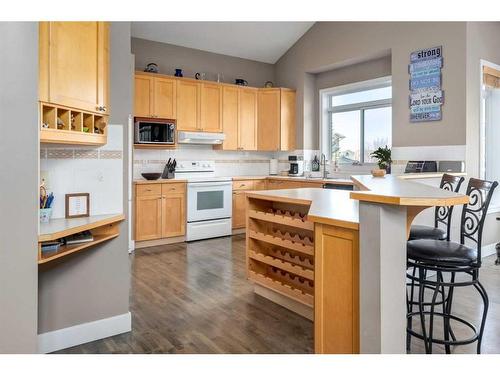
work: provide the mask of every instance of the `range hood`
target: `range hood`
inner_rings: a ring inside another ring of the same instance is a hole
[[[207,144],[211,145],[218,144],[222,144],[225,138],[225,134],[223,133],[194,132],[178,131],[178,143],[189,144]]]

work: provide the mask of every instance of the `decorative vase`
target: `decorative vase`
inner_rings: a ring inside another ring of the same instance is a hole
[[[175,69],[175,76],[178,77],[183,77],[182,70],[183,69]]]

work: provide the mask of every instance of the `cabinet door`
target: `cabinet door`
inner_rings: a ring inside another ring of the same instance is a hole
[[[232,229],[236,229],[245,227],[246,223],[246,217],[245,212],[246,202],[245,191],[233,191],[233,196]]]
[[[222,123],[223,131],[225,135],[225,139],[222,146],[222,150],[237,150],[239,146],[238,137],[238,96],[239,91],[237,87],[231,86],[223,86],[222,91]]]
[[[291,90],[281,89],[281,131],[280,150],[285,151],[294,150],[296,146],[295,144],[296,134],[296,95],[295,91]]]
[[[210,132],[222,132],[221,109],[222,111],[221,85],[217,84],[203,83],[201,84],[200,107],[200,126],[203,131]]]
[[[142,240],[149,240],[161,238],[162,234],[162,195],[148,195],[144,196],[136,196],[135,213],[135,239],[139,241]]]
[[[177,129],[187,131],[195,131],[199,130],[199,89],[199,83],[185,80],[177,80]]]
[[[153,87],[153,77],[142,75],[135,75],[134,100],[134,115],[137,117],[152,117],[153,113],[153,96],[154,92]]]
[[[251,88],[239,88],[239,147],[243,150],[256,150],[257,148],[257,89]]]
[[[260,89],[258,93],[258,128],[257,133],[258,137],[257,148],[260,151],[275,151],[279,150],[280,146],[280,89]]]
[[[174,79],[158,77],[154,77],[154,94],[153,96],[154,100],[153,113],[154,117],[162,118],[167,119],[176,119],[176,80]]]
[[[185,193],[176,193],[174,194],[169,194],[162,196],[162,237],[166,238],[185,235],[186,216],[185,207]]]
[[[94,112],[108,113],[109,55],[109,35],[108,24],[103,22],[52,22],[40,24],[40,46],[49,50],[40,52],[40,68],[41,100],[45,99],[49,102]]]

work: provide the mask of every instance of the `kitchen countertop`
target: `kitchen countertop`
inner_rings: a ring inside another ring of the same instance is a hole
[[[401,179],[397,176],[387,175],[384,177],[374,177],[370,175],[357,175],[350,178],[361,191],[354,191],[350,193],[350,197],[361,201],[406,206],[448,206],[468,203],[468,196],[452,192],[435,187]]]

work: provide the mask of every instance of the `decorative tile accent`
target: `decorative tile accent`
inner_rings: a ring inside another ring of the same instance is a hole
[[[50,159],[72,159],[74,156],[74,150],[70,149],[47,149],[47,158]]]
[[[78,150],[74,150],[74,158],[77,159],[98,159],[98,151],[96,150],[86,150],[76,149]]]
[[[120,150],[100,150],[99,153],[99,158],[102,159],[122,159],[123,157],[123,152]]]

